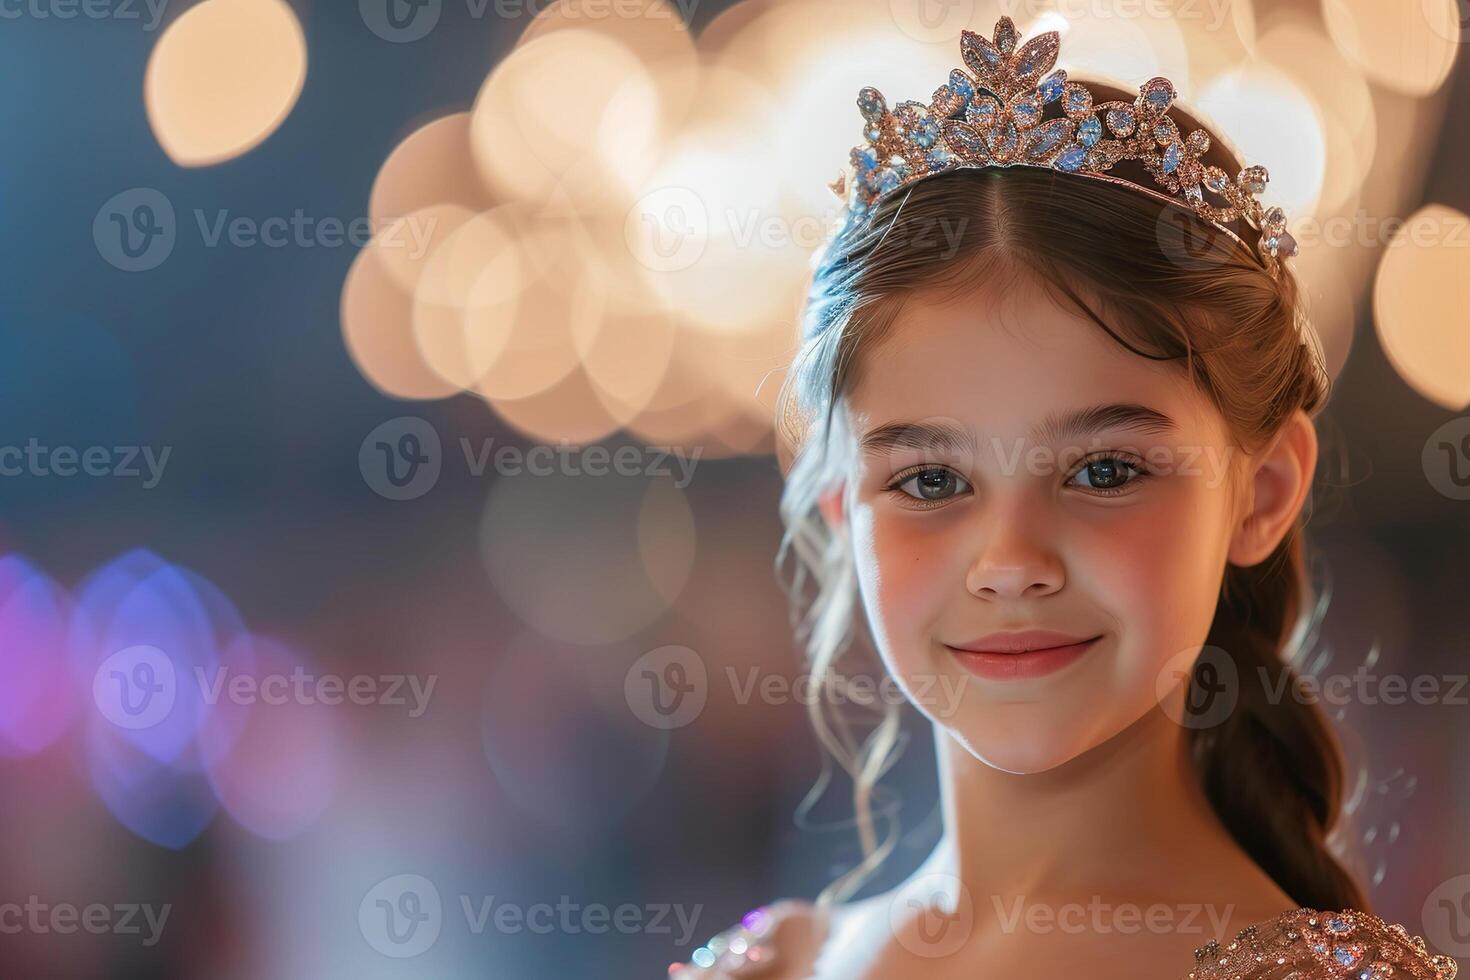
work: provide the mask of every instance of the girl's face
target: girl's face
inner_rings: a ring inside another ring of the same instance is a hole
[[[823,501],[824,512],[847,525],[868,620],[886,666],[917,707],[987,764],[1010,773],[1040,772],[1062,764],[1120,732],[1167,698],[1177,699],[1213,618],[1236,517],[1229,472],[1237,457],[1218,412],[1192,386],[1177,363],[1152,361],[1131,353],[1078,313],[1062,309],[1034,288],[1007,291],[998,304],[976,294],[947,303],[912,297],[885,342],[867,355],[846,407],[858,452],[841,496]],[[987,634],[1045,629],[1092,642],[1079,653],[979,654],[956,648],[1003,646]]]

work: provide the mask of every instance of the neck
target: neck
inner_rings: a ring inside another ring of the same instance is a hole
[[[1025,896],[1036,900],[1110,894],[1149,902],[1198,893],[1198,900],[1219,901],[1221,892],[1264,877],[1220,822],[1198,784],[1188,757],[1187,732],[1156,708],[1123,732],[1067,763],[1045,772],[1019,775],[1000,771],[975,758],[943,728],[935,727],[946,834],[920,873],[937,872],[957,877],[977,903],[987,896]]]

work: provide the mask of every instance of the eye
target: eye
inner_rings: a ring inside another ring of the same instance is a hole
[[[915,501],[926,507],[938,506],[946,500],[971,490],[970,484],[948,467],[928,466],[907,471],[896,478],[884,490],[902,495],[905,499]]]
[[[1106,496],[1115,496],[1129,491],[1127,487],[1141,482],[1151,474],[1141,466],[1141,460],[1124,454],[1110,453],[1090,458],[1085,461],[1073,478],[1085,477],[1087,481],[1083,486],[1095,495]]]

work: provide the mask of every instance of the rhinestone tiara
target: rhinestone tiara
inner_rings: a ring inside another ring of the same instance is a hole
[[[1045,32],[1022,44],[1011,18],[1002,16],[991,40],[967,29],[961,33],[961,55],[970,72],[956,68],[927,104],[906,100],[890,111],[883,95],[871,85],[860,90],[856,104],[865,120],[864,143],[851,150],[851,185],[846,171],[830,187],[847,202],[849,223],[865,224],[879,200],[926,177],[956,169],[1019,166],[1041,167],[1109,181],[1189,209],[1249,248],[1244,237],[1226,225],[1232,221],[1248,226],[1265,267],[1275,276],[1279,258],[1297,255],[1298,245],[1286,229],[1286,216],[1280,207],[1265,207],[1257,200],[1269,178],[1264,166],[1246,166],[1232,179],[1222,168],[1201,162],[1210,145],[1210,134],[1198,128],[1185,135],[1167,113],[1177,96],[1173,84],[1165,77],[1149,78],[1133,101],[1094,102],[1090,90],[1055,67],[1059,48],[1059,32]],[[1109,172],[1120,161],[1138,161],[1155,186]],[[1055,102],[1063,115],[1042,121]]]

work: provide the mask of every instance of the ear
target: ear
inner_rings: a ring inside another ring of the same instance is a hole
[[[846,481],[844,480],[821,494],[818,501],[819,510],[829,530],[835,535],[840,535],[845,532],[846,524],[846,514],[845,501]]]
[[[1247,483],[1243,499],[1245,507],[1236,524],[1227,557],[1230,563],[1239,566],[1252,566],[1266,559],[1286,535],[1300,512],[1310,490],[1318,453],[1317,435],[1312,420],[1303,410],[1297,409],[1265,452],[1247,458],[1245,476]]]

